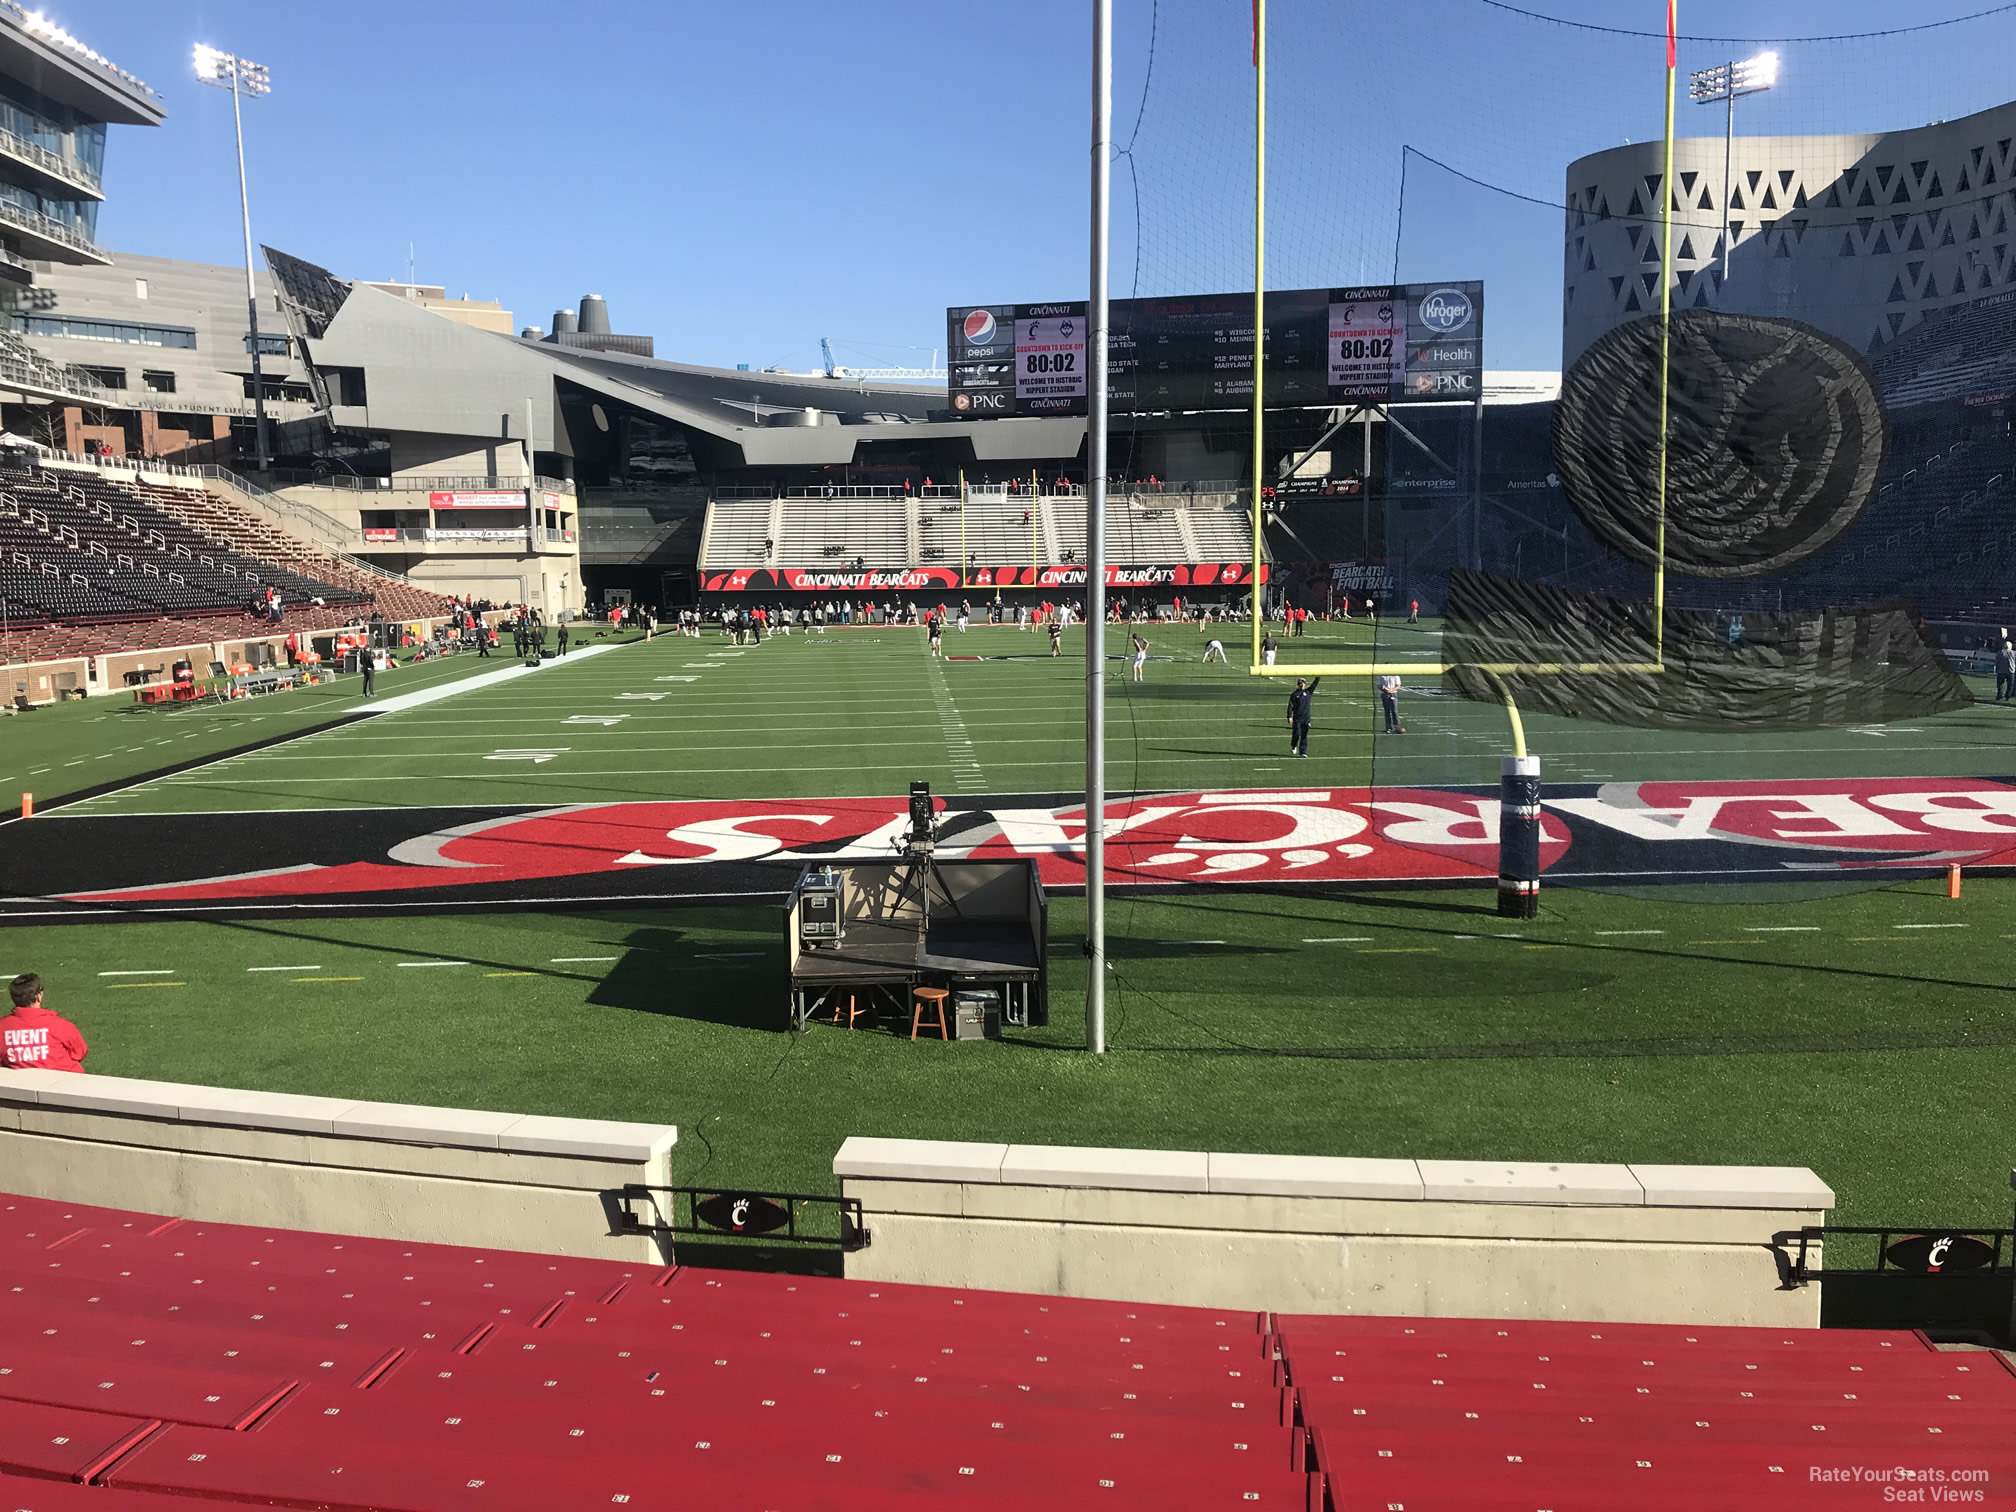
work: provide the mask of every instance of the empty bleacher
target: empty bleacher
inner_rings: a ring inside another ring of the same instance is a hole
[[[10,1509],[164,1512],[207,1503],[418,1512],[449,1506],[688,1508],[1123,1508],[1456,1509],[1466,1512],[1833,1508],[1854,1504],[1828,1470],[1933,1465],[1983,1478],[1946,1484],[1990,1491],[2016,1481],[2016,1370],[1992,1350],[1942,1350],[1906,1332],[1259,1314],[544,1256],[205,1223],[0,1196],[0,1480]]]
[[[872,564],[903,560],[907,552],[908,528],[904,501],[861,501],[850,499],[792,498],[782,501],[782,532],[770,556],[778,562],[793,565],[812,565],[860,557]]]
[[[1123,1509],[1321,1507],[1258,1315],[582,1260],[200,1223],[0,1196],[0,1473],[14,1508],[86,1504],[35,1501],[24,1476],[79,1486],[120,1511],[215,1502],[416,1512],[448,1506],[690,1508],[1023,1508],[1036,1501]]]
[[[770,559],[770,520],[772,500],[721,500],[710,503],[703,534],[701,567],[745,567],[763,564]]]
[[[205,642],[245,621],[250,604],[273,588],[287,605],[289,629],[334,629],[376,609],[392,618],[425,618],[446,613],[445,599],[313,550],[247,512],[201,491],[108,477],[86,468],[0,468],[0,595],[13,659],[100,654],[109,650]]]
[[[997,486],[971,489],[963,505],[957,497],[914,498],[885,490],[837,490],[839,496],[716,500],[710,503],[701,559],[703,569],[724,570],[761,566],[812,567],[860,559],[870,568],[957,566],[962,553],[975,566],[1004,566],[1041,565],[1084,561],[1087,548],[1085,498],[1077,494],[1034,495]],[[1251,553],[1251,515],[1234,495],[1115,493],[1108,499],[1107,559],[1118,566],[1244,560]]]
[[[1293,1316],[1274,1319],[1279,1352],[1337,1508],[1616,1510],[1839,1508],[1882,1499],[1882,1487],[1814,1473],[1875,1465],[1965,1467],[1988,1478],[1970,1485],[2006,1487],[2016,1480],[2016,1371],[1992,1350],[1942,1351],[1913,1333],[1416,1318]]]

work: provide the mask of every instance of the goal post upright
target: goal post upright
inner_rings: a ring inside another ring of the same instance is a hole
[[[1253,0],[1253,65],[1255,78],[1254,284],[1252,490],[1252,557],[1250,583],[1251,621],[1251,667],[1260,671],[1263,609],[1264,357],[1264,302],[1266,127],[1266,0]]]

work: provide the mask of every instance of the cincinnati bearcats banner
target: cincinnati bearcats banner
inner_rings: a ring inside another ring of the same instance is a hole
[[[975,565],[962,585],[957,567],[928,567],[897,569],[754,568],[704,572],[701,591],[713,593],[946,592],[1003,587],[1042,588],[1083,588],[1090,578],[1084,565],[1060,564],[1044,566]],[[1251,585],[1251,564],[1232,562],[1106,566],[1104,579],[1109,587],[1127,589],[1242,589]],[[1270,580],[1269,567],[1262,563],[1261,582]]]
[[[0,829],[0,869],[14,881],[4,912],[73,914],[101,909],[256,911],[263,908],[384,907],[773,896],[787,889],[807,861],[893,855],[908,827],[907,799],[891,797],[614,803],[547,808],[256,812],[178,816],[50,816]],[[1550,787],[1543,798],[1542,864],[1557,883],[1692,881],[1713,878],[1806,880],[1946,865],[2016,866],[2016,783],[1988,778],[1581,784]],[[1114,886],[1249,885],[1375,885],[1486,880],[1496,873],[1498,796],[1494,788],[1315,788],[1179,792],[1115,798],[1107,807],[1108,879]],[[1084,811],[1066,796],[955,798],[944,804],[940,855],[978,859],[1035,857],[1047,886],[1083,886]]]

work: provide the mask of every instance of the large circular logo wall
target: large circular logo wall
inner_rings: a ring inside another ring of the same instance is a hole
[[[1831,336],[1795,321],[1691,309],[1671,316],[1664,555],[1668,567],[1681,574],[1720,579],[1749,578],[1783,570],[1822,549],[1851,525],[1873,498],[1887,453],[1888,431],[1877,386],[1860,356]],[[1563,488],[1586,524],[1603,543],[1650,566],[1659,561],[1660,322],[1655,316],[1615,328],[1589,347],[1566,375],[1554,422],[1553,449]]]

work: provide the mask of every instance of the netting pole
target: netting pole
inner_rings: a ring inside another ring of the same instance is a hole
[[[1108,408],[1108,236],[1111,141],[1111,0],[1094,0],[1091,168],[1090,287],[1086,357],[1088,372],[1087,473],[1086,727],[1085,852],[1087,899],[1087,975],[1086,1020],[1087,1049],[1096,1054],[1105,1053],[1105,943],[1103,832],[1105,792],[1104,755],[1105,528]]]
[[[1255,73],[1255,174],[1254,229],[1255,253],[1253,399],[1251,624],[1251,666],[1261,666],[1263,601],[1262,597],[1264,438],[1264,274],[1266,70],[1265,34],[1266,0],[1253,0],[1253,65]]]
[[[1666,98],[1663,172],[1660,186],[1662,234],[1661,287],[1661,348],[1656,545],[1653,602],[1655,621],[1655,662],[1663,669],[1663,641],[1665,589],[1665,548],[1669,455],[1670,340],[1671,295],[1673,278],[1672,213],[1676,83],[1677,79],[1677,0],[1667,0]]]
[[[960,495],[961,546],[959,580],[962,592],[968,587],[967,508],[968,490],[966,478],[962,468],[959,473]]]

